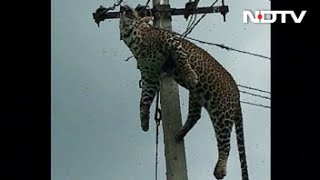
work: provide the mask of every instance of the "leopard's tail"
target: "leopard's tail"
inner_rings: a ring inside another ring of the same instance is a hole
[[[240,162],[241,166],[242,180],[249,180],[248,173],[246,157],[244,139],[243,121],[242,115],[241,108],[240,108],[237,114],[237,117],[235,122],[235,126],[237,141],[238,150],[239,154]]]

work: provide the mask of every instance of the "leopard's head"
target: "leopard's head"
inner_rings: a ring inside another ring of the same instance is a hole
[[[120,7],[120,21],[119,25],[120,31],[120,40],[123,40],[124,37],[129,37],[133,31],[134,28],[138,27],[141,22],[149,23],[148,22],[153,18],[149,17],[141,17],[137,11],[126,5]]]

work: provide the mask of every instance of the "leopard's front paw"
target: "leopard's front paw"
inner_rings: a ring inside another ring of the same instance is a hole
[[[187,86],[191,87],[195,87],[198,83],[199,82],[198,75],[193,71],[191,71],[188,75],[186,79],[187,83],[186,81]]]
[[[141,125],[143,131],[146,132],[149,130],[149,122],[144,122],[146,123],[142,122]]]
[[[143,110],[140,114],[141,122],[141,126],[143,131],[145,131],[145,132],[149,130],[149,117],[150,119],[149,114],[149,112],[145,112]]]

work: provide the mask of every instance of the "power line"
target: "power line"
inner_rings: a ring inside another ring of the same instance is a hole
[[[220,48],[229,50],[238,52],[251,55],[254,56],[255,56],[271,60],[271,58],[266,56],[255,53],[250,52],[246,51],[240,50],[226,46],[222,44],[213,43],[204,41],[189,37],[185,37],[188,39],[190,39],[204,44],[216,46],[220,47]]]
[[[252,90],[259,91],[265,93],[272,94],[270,92],[263,90],[261,90],[256,88],[248,87],[250,86],[240,85],[238,84],[239,87],[246,88]]]
[[[272,99],[270,97],[264,96],[257,94],[252,93],[240,90],[239,92],[250,95],[263,98],[266,99]]]
[[[186,30],[183,34],[189,33],[188,32],[190,28],[191,30],[192,25],[195,23],[197,16],[197,14],[192,14],[188,23]]]
[[[134,57],[135,56],[131,56],[127,57],[125,61],[127,61]]]
[[[245,101],[239,101],[242,103],[251,105],[256,106],[262,107],[265,108],[271,108],[271,106],[270,106],[259,104],[254,103]]]

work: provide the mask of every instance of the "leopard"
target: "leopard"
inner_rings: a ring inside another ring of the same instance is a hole
[[[226,176],[227,162],[230,151],[230,138],[233,127],[235,125],[236,138],[241,168],[242,180],[249,180],[244,139],[244,131],[239,89],[234,79],[228,71],[214,58],[205,50],[174,32],[161,28],[152,25],[153,16],[143,16],[135,9],[126,5],[120,7],[120,38],[130,50],[137,62],[137,65],[141,75],[142,87],[140,102],[140,116],[141,126],[143,131],[148,131],[149,127],[150,112],[150,108],[160,87],[160,81],[163,74],[171,75],[178,84],[189,91],[188,114],[185,122],[173,138],[180,143],[201,117],[201,113],[203,108],[207,111],[211,120],[214,130],[218,148],[218,159],[214,169],[213,174],[216,179],[222,179]]]

